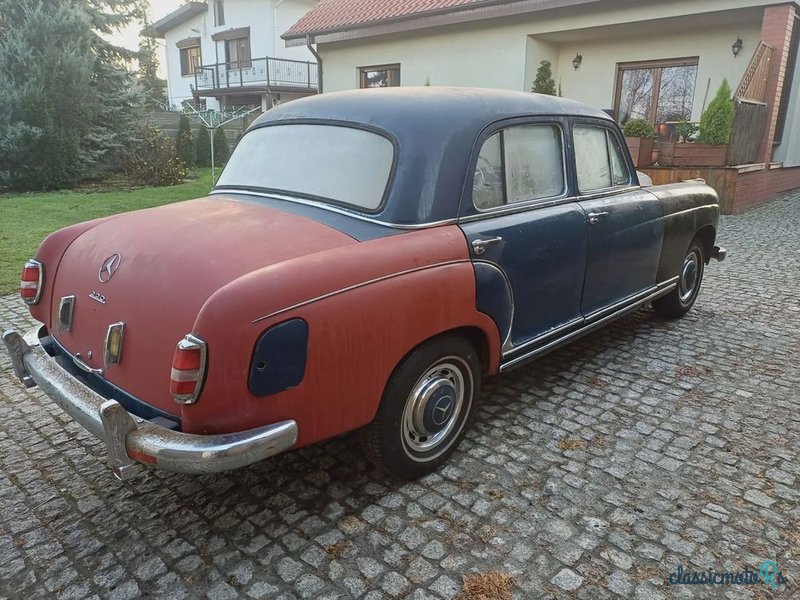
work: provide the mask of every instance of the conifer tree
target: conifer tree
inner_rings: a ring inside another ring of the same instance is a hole
[[[178,155],[185,168],[193,166],[195,162],[195,149],[194,141],[188,116],[183,114],[180,119],[177,132],[176,145]]]
[[[552,75],[552,65],[550,61],[542,60],[536,74],[532,89],[533,93],[539,93],[554,96],[556,95],[556,85]]]
[[[198,130],[195,139],[195,164],[199,167],[211,167],[211,143],[209,131],[206,127],[201,126]]]
[[[227,162],[230,156],[230,148],[224,127],[217,127],[214,133],[214,163],[218,166],[224,166]]]

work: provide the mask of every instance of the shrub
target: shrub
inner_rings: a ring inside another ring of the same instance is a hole
[[[728,143],[734,119],[734,108],[731,96],[731,89],[726,79],[724,79],[714,98],[704,113],[701,118],[698,142],[709,144],[720,145]]]
[[[195,162],[195,154],[194,141],[188,116],[184,114],[180,119],[177,132],[176,145],[178,155],[186,168],[193,166]]]
[[[641,119],[631,119],[624,125],[623,132],[626,137],[641,138],[656,138],[656,132],[652,124],[648,121]]]
[[[214,132],[214,160],[216,165],[223,166],[226,164],[230,156],[230,149],[224,128],[225,127],[218,127]]]
[[[678,136],[680,142],[689,142],[694,136],[697,132],[698,127],[696,124],[686,121],[681,121],[675,125],[675,131]]]
[[[210,145],[211,143],[209,132],[206,128],[201,126],[198,130],[195,140],[195,165],[199,167],[211,167]]]
[[[133,185],[150,186],[165,186],[179,184],[186,177],[186,169],[178,154],[174,140],[162,134],[158,129],[147,125],[137,127],[135,133],[136,137],[124,153],[123,162],[123,172]]]
[[[554,96],[556,95],[556,85],[552,75],[552,65],[550,61],[542,60],[536,74],[532,89],[533,93],[539,93]]]

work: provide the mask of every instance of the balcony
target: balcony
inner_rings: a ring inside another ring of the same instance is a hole
[[[229,90],[239,93],[249,91],[274,91],[283,90],[315,93],[318,88],[318,75],[317,64],[313,62],[266,57],[247,61],[211,64],[198,67],[195,73],[195,90],[198,95],[215,95]]]

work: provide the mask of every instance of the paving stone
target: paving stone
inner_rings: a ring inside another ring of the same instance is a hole
[[[727,261],[708,265],[698,302],[684,318],[667,322],[647,307],[527,366],[485,381],[474,424],[446,467],[415,482],[396,482],[366,464],[352,435],[306,448],[225,475],[189,476],[151,471],[123,486],[110,475],[103,446],[35,388],[25,390],[15,381],[7,354],[0,352],[0,598],[247,598],[278,600],[305,598],[456,598],[465,575],[499,571],[515,577],[515,598],[553,598],[658,600],[705,597],[696,586],[668,586],[664,580],[679,564],[696,569],[757,569],[765,557],[775,558],[789,579],[800,570],[795,523],[800,519],[800,396],[800,310],[796,288],[800,277],[800,191],[742,215],[722,218],[718,243],[730,249]],[[26,330],[33,324],[17,297],[0,297],[0,328]],[[725,589],[720,598],[755,598],[753,590]]]

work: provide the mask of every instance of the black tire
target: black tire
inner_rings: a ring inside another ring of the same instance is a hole
[[[690,245],[680,268],[678,286],[668,294],[652,302],[653,309],[662,316],[672,319],[681,317],[689,311],[695,302],[701,287],[706,262],[705,251],[701,241],[695,238]]]
[[[380,468],[394,476],[408,480],[415,479],[432,472],[447,460],[459,443],[474,412],[481,386],[481,372],[478,352],[471,343],[461,336],[448,334],[431,340],[419,346],[403,359],[387,382],[375,419],[358,433],[366,456]]]

